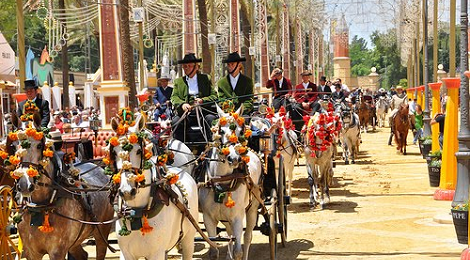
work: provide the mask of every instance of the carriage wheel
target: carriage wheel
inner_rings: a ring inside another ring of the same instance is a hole
[[[277,206],[279,201],[277,195],[276,189],[273,188],[271,191],[271,206],[269,210],[269,235],[270,255],[270,259],[272,260],[276,260],[277,258],[277,234],[278,229],[277,216],[278,218],[277,211]]]
[[[286,245],[287,239],[287,204],[285,204],[284,196],[286,193],[286,178],[284,172],[283,158],[280,158],[279,163],[278,185],[278,189],[277,193],[279,198],[277,206],[278,206],[278,215],[280,223],[282,228],[281,237],[281,242],[283,247],[287,246]]]
[[[12,197],[12,191],[11,187],[7,186],[0,186],[0,204],[1,208],[0,213],[0,259],[4,260],[15,259],[15,254],[11,251],[15,251],[17,256],[19,255],[19,251],[15,244],[10,238],[10,234],[11,228],[15,228],[12,224],[10,216],[12,212],[12,209],[16,207],[16,206]]]

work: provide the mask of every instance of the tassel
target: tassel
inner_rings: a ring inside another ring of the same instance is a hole
[[[227,195],[227,200],[225,204],[226,207],[231,208],[235,206],[235,202],[232,198],[232,196],[231,192],[228,192]]]
[[[125,219],[122,220],[122,224],[121,228],[118,233],[119,233],[120,236],[126,236],[130,235],[131,231],[128,230]]]
[[[141,229],[140,230],[142,233],[142,235],[146,235],[144,234],[149,233],[153,230],[153,227],[150,226],[148,222],[148,220],[146,216],[144,216],[142,217],[143,223],[143,225]]]
[[[39,230],[44,233],[49,233],[53,231],[55,229],[50,225],[49,220],[49,213],[46,213],[44,217],[44,220],[43,225],[38,227]]]

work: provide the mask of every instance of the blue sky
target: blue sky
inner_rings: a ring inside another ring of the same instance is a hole
[[[332,18],[336,18],[340,19],[342,14],[344,14],[350,29],[350,41],[355,34],[365,39],[370,43],[370,36],[375,30],[384,31],[395,26],[394,22],[395,16],[395,9],[397,9],[399,0],[325,0],[327,14]],[[439,14],[438,16],[440,21],[449,21],[449,0],[439,0]],[[459,23],[460,7],[459,1],[457,1],[457,13],[456,17],[457,23]],[[432,4],[433,0],[428,0],[430,16],[432,13]],[[325,29],[325,35],[327,36],[329,25],[327,25]]]

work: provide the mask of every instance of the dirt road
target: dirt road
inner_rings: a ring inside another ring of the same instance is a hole
[[[387,145],[388,131],[384,129],[373,133],[364,134],[358,164],[345,166],[340,160],[335,170],[335,186],[331,191],[331,203],[325,210],[311,209],[308,204],[308,188],[305,167],[296,167],[292,203],[289,208],[288,247],[279,249],[279,260],[294,259],[440,259],[459,259],[460,253],[467,246],[458,244],[453,225],[435,223],[432,218],[439,214],[447,214],[450,210],[450,202],[432,200],[432,195],[435,189],[430,188],[425,160],[420,157],[418,146],[408,145],[408,156],[397,155],[395,148]],[[255,231],[254,241],[250,252],[250,259],[262,260],[269,259],[268,238]],[[207,245],[197,242],[195,258],[208,259],[206,254]],[[225,250],[221,251],[221,259],[225,258]]]

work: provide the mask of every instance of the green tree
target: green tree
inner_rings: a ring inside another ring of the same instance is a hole
[[[367,47],[367,43],[365,39],[359,38],[356,34],[352,40],[349,49],[349,53],[351,60],[351,72],[353,76],[364,76],[370,74],[370,69],[373,65],[371,64],[370,55],[370,51]]]

